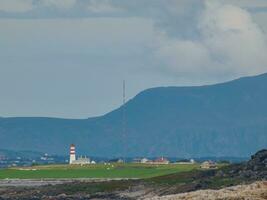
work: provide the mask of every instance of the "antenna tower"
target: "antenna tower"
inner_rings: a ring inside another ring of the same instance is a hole
[[[126,130],[126,106],[125,108],[126,100],[126,83],[124,79],[123,81],[123,97],[122,114],[122,136],[123,154],[122,154],[125,160],[126,158],[127,152],[125,151],[127,151]]]

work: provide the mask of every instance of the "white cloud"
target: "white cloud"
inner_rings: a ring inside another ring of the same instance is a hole
[[[199,21],[197,26],[201,36],[196,40],[186,40],[170,38],[165,35],[167,34],[161,34],[158,40],[159,45],[155,54],[157,58],[162,61],[166,67],[177,74],[187,76],[188,78],[197,77],[222,76],[222,79],[235,77],[237,76],[252,75],[267,72],[267,59],[266,55],[267,49],[266,36],[259,27],[253,20],[250,14],[245,10],[233,5],[225,5],[221,4],[217,1],[211,1],[207,0],[205,5],[205,9],[199,18]]]
[[[61,9],[67,9],[71,8],[75,5],[76,1],[77,0],[42,0],[41,3],[44,6],[54,6]]]
[[[222,0],[221,2],[225,4],[230,4],[242,7],[266,7],[267,5],[267,1],[265,0],[252,0],[254,1],[248,0]]]
[[[0,11],[11,12],[16,12],[18,13],[30,11],[33,7],[32,2],[32,0],[0,0]]]
[[[210,49],[211,53],[225,58],[232,70],[241,75],[247,75],[265,72],[266,70],[267,59],[266,55],[267,49],[266,37],[257,24],[252,19],[249,13],[245,10],[235,6],[227,5],[214,6],[214,5],[208,3],[205,11],[202,17],[202,21],[200,23],[200,29],[203,34],[203,43]]]
[[[211,61],[208,49],[200,43],[188,40],[170,39],[164,34],[157,38],[159,44],[158,48],[155,53],[156,57],[164,60],[159,64],[165,67],[173,73],[179,74],[188,75],[197,71],[204,70],[203,68],[207,68],[211,65]]]
[[[245,8],[247,7],[260,6],[266,6],[266,0],[255,0],[253,4],[248,0],[217,0],[198,1],[194,0],[170,0],[168,4],[161,0],[152,0],[136,2],[120,0],[88,0],[84,1],[70,0],[41,0],[37,1],[25,0],[0,0],[1,10],[20,10],[20,12],[25,12],[30,9],[33,11],[23,14],[7,16],[30,16],[30,18],[55,17],[77,16],[87,18],[101,17],[117,20],[121,18],[128,20],[134,17],[143,20],[149,20],[154,21],[155,33],[155,43],[151,51],[150,40],[141,44],[141,48],[146,49],[146,57],[150,57],[149,50],[157,59],[157,65],[167,71],[178,74],[189,79],[196,76],[201,80],[205,80],[210,77],[217,77],[223,75],[222,80],[238,76],[255,74],[267,71],[266,67],[267,63],[265,53],[267,51],[266,36],[266,21],[264,17],[266,13],[254,14]],[[124,33],[123,28],[117,28],[117,34]],[[122,36],[131,39],[127,34]],[[67,9],[66,13],[59,9]],[[99,36],[98,41],[104,40]],[[2,15],[6,18],[6,12]],[[155,65],[152,60],[151,66]],[[146,5],[150,5],[149,9]]]
[[[95,13],[108,13],[119,12],[123,10],[121,9],[123,8],[114,6],[110,0],[90,0],[89,3],[89,4],[87,8],[90,12]]]

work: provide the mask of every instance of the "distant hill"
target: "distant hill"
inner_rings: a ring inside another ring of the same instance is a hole
[[[125,104],[126,120],[126,135],[122,134],[123,121],[121,107],[101,117],[77,120],[49,118],[0,118],[0,140],[1,148],[19,150],[31,150],[56,154],[68,154],[69,144],[76,143],[78,153],[99,156],[159,156],[188,157],[221,156],[246,157],[260,149],[267,147],[267,74],[257,76],[241,78],[230,82],[214,85],[194,87],[162,87],[145,90]]]
[[[44,154],[40,152],[28,151],[17,151],[2,149],[0,149],[0,158],[15,159],[19,157],[25,159],[34,159],[39,158]]]

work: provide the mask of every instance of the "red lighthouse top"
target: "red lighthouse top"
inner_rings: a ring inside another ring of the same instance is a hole
[[[71,144],[70,149],[70,154],[75,154],[75,145],[73,144]]]

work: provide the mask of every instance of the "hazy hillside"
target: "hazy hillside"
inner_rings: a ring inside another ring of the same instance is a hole
[[[16,159],[18,157],[25,159],[34,159],[39,158],[44,155],[42,154],[44,153],[39,152],[29,151],[14,151],[10,150],[0,149],[0,156],[1,158]]]
[[[46,118],[0,118],[0,134],[1,148],[19,150],[32,150],[51,153],[67,154],[69,143],[76,143],[79,153],[98,156],[118,156],[122,155],[133,156],[143,155],[152,156],[168,155],[181,157],[186,156],[247,156],[260,149],[267,147],[267,73],[259,76],[244,78],[221,84],[197,87],[166,87],[149,89],[142,92],[126,104],[127,134],[123,137],[122,130],[122,109],[120,108],[101,117],[82,120],[73,120]]]

